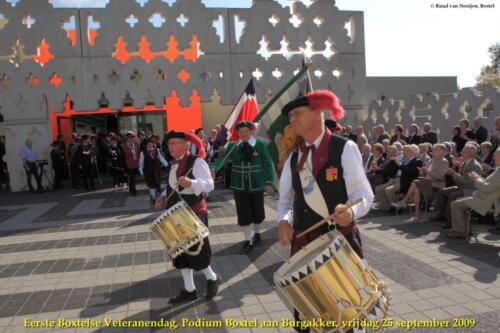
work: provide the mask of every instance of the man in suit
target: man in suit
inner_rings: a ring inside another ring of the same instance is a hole
[[[408,138],[407,137],[403,135],[403,126],[400,124],[396,124],[394,127],[394,134],[391,138],[390,140],[390,144],[392,144],[397,141],[403,143],[401,144],[406,144],[408,140]]]
[[[423,133],[421,137],[421,141],[424,142],[428,142],[432,144],[433,145],[437,143],[438,141],[438,136],[436,132],[434,130],[433,132],[432,125],[429,123],[424,123],[423,128]]]
[[[417,145],[420,144],[421,140],[421,136],[418,134],[419,128],[419,127],[417,124],[413,123],[409,128],[409,133],[407,143],[409,144],[413,144]]]
[[[482,125],[482,118],[480,117],[476,117],[473,121],[474,127],[472,131],[474,134],[476,141],[480,144],[487,140],[488,134],[488,130],[483,126]]]
[[[471,196],[466,197],[456,200],[451,204],[452,218],[452,229],[446,236],[450,238],[464,238],[467,236],[468,222],[469,224],[468,218],[467,209],[472,209],[484,217],[493,204],[495,207],[495,217],[500,213],[500,172],[499,168],[500,164],[500,148],[496,150],[494,157],[495,159],[496,170],[494,172],[484,179],[477,173],[473,172],[468,174],[468,176],[473,183],[475,190]]]
[[[467,144],[462,151],[462,156],[463,160],[460,164],[458,173],[454,168],[447,168],[444,173],[452,176],[454,181],[457,186],[447,187],[439,191],[437,195],[435,211],[438,212],[436,216],[430,218],[431,221],[444,221],[446,222],[442,225],[443,229],[451,229],[451,203],[461,197],[471,195],[474,189],[473,181],[468,176],[469,173],[474,172],[480,174],[482,169],[480,164],[474,158],[477,150],[475,146],[471,144]]]
[[[352,132],[352,126],[349,125],[343,128],[345,128],[345,137],[352,141],[357,142],[357,135]]]

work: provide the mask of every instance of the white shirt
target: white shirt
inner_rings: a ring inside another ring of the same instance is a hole
[[[143,175],[144,163],[144,157],[145,159],[144,153],[142,150],[140,153],[140,157],[139,172],[142,176]],[[157,149],[157,153],[159,157],[160,161],[161,164],[166,167],[168,166],[168,163],[164,158],[159,149]]]
[[[348,201],[351,202],[359,198],[363,198],[363,201],[352,207],[353,215],[353,220],[361,218],[368,213],[373,202],[374,195],[364,172],[361,155],[357,146],[353,141],[348,140],[345,145],[342,153],[341,160],[343,171],[343,177],[345,181]],[[291,153],[284,165],[280,179],[280,195],[279,199],[277,221],[279,222],[283,220],[289,221],[292,217],[294,193],[292,182],[292,173],[290,163]],[[324,130],[313,143],[318,148],[325,133]],[[307,167],[312,171],[312,154],[309,154],[306,161]],[[298,161],[302,153],[299,151]],[[310,146],[310,143],[305,144]]]
[[[253,136],[251,136],[249,140],[247,142],[253,147],[255,146],[256,142],[257,142],[255,137]],[[237,144],[238,145],[240,145],[243,141],[240,139]]]
[[[191,188],[184,188],[180,193],[188,195],[194,194],[195,195],[199,195],[204,192],[210,192],[214,190],[214,181],[211,175],[210,169],[206,161],[200,158],[196,158],[193,167],[193,171],[194,179],[191,179]],[[179,166],[179,164],[173,164],[169,173],[168,178],[169,185],[173,190],[177,185],[177,169]],[[161,195],[165,197],[166,195],[166,188]],[[179,160],[183,158],[181,157]]]

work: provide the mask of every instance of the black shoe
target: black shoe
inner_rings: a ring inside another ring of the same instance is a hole
[[[490,228],[487,230],[491,233],[496,235],[500,235],[500,226],[497,227],[491,228]]]
[[[258,246],[262,245],[262,241],[260,233],[256,233],[253,235],[252,242],[253,246],[259,247]]]
[[[443,223],[441,226],[442,229],[451,229],[452,227],[453,226],[449,223]]]
[[[427,220],[434,222],[439,222],[444,220],[445,218],[442,216],[435,216],[431,217]]]
[[[209,300],[213,299],[218,293],[219,288],[220,284],[220,278],[218,275],[216,280],[208,280],[207,283],[206,299]]]
[[[170,303],[172,304],[185,302],[189,301],[193,301],[197,299],[198,297],[196,289],[191,292],[189,292],[184,289],[182,289],[179,294],[179,295],[170,299],[169,302]]]
[[[245,241],[243,244],[242,248],[240,250],[240,254],[246,254],[250,252],[253,248],[253,245],[249,242],[251,241]]]
[[[29,191],[29,193],[35,193],[35,190],[32,188],[30,188]]]

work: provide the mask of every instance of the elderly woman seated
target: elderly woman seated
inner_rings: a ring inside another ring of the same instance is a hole
[[[480,156],[478,157],[478,161],[481,165],[483,169],[483,172],[481,176],[485,177],[492,173],[493,171],[494,164],[493,153],[494,153],[493,146],[490,141],[484,141],[480,146]]]
[[[435,144],[433,148],[433,156],[431,160],[427,162],[424,167],[419,168],[421,177],[413,181],[408,191],[401,201],[393,204],[396,208],[401,208],[406,207],[410,198],[413,198],[415,206],[415,216],[409,220],[415,221],[420,219],[420,196],[421,194],[426,197],[430,197],[434,191],[444,188],[445,184],[445,171],[448,167],[448,161],[444,158],[445,150],[445,146],[442,144]]]
[[[379,143],[377,143],[373,145],[372,150],[372,154],[369,159],[368,161],[367,170],[367,174],[369,175],[374,174],[376,170],[378,170],[385,160],[383,156],[383,155],[385,151],[383,145]]]
[[[432,150],[433,146],[431,144],[427,143],[421,143],[418,145],[419,151],[419,153],[418,158],[422,161],[423,165],[425,165],[431,160],[431,156],[430,154]]]

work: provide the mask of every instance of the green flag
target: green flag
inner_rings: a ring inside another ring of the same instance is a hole
[[[306,94],[312,90],[308,69],[308,65],[303,62],[302,67],[299,72],[295,75],[274,95],[257,116],[253,122],[258,122],[257,136],[269,142],[267,146],[277,172],[280,173],[285,157],[283,150],[280,146],[284,137],[284,132],[285,128],[288,124],[288,118],[281,114],[281,110],[284,105],[290,101],[302,95]]]

